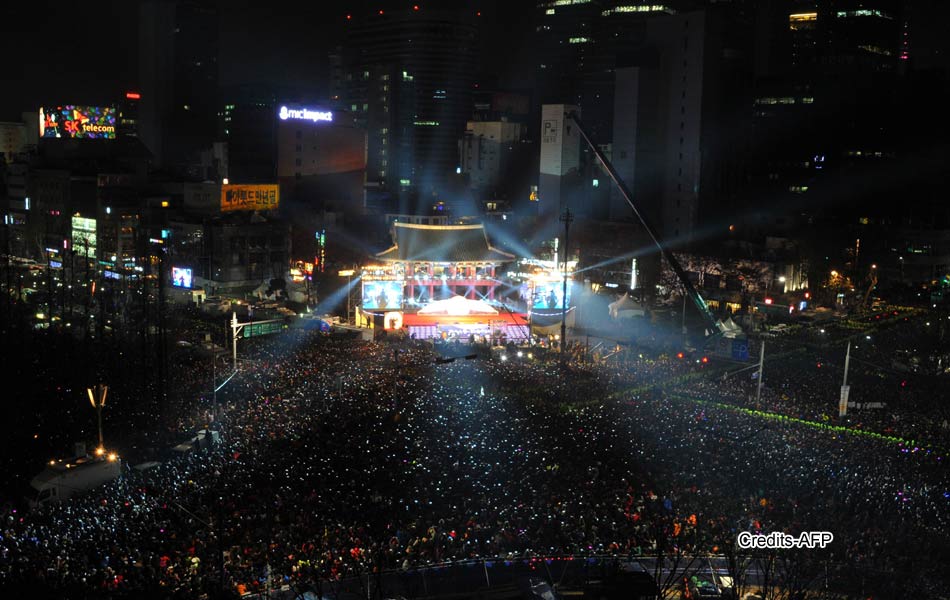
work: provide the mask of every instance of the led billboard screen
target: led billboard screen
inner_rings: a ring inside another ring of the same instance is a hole
[[[537,281],[533,282],[531,306],[533,310],[564,309],[563,298],[563,281]],[[568,307],[570,302],[571,286],[571,282],[568,282],[567,295]]]
[[[368,309],[396,309],[401,308],[403,301],[403,281],[368,281],[363,283],[363,308]]]
[[[172,267],[172,282],[174,287],[192,288],[192,269],[188,268]]]
[[[73,216],[71,221],[72,227],[72,249],[79,255],[94,260],[96,256],[96,220],[77,216]]]
[[[116,112],[114,107],[103,107],[66,105],[54,107],[44,107],[39,109],[39,134],[41,138],[109,139],[116,139]]]
[[[279,186],[275,184],[258,184],[254,185],[221,185],[221,212],[242,211],[276,210],[279,205]]]

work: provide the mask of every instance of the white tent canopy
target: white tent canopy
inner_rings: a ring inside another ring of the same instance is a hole
[[[722,334],[725,338],[736,339],[744,336],[744,333],[741,327],[735,322],[731,316],[720,322],[723,328]]]
[[[620,299],[608,305],[609,313],[612,318],[623,318],[641,316],[645,316],[645,311],[642,305],[631,298],[626,292]]]
[[[723,323],[724,328],[728,331],[741,331],[741,329],[733,320],[731,316],[726,319]]]
[[[498,311],[486,302],[478,300],[470,300],[458,295],[448,299],[432,302],[418,312],[419,314],[430,315],[465,316],[469,315],[498,314]]]

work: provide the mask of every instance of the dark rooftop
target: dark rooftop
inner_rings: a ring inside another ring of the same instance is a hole
[[[392,233],[394,245],[382,253],[376,254],[378,259],[390,261],[461,262],[509,262],[515,260],[515,256],[492,247],[482,224],[470,225],[444,226],[397,223],[393,225]]]

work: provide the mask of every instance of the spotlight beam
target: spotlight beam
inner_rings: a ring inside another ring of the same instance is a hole
[[[600,149],[590,138],[578,115],[573,110],[565,116],[573,120],[579,132],[619,189],[622,195],[656,246],[672,268],[703,317],[715,332],[721,333],[723,329],[722,323],[716,320],[703,299],[695,288],[669,247],[661,242],[655,231],[633,202],[631,194],[611,163],[604,155]]]

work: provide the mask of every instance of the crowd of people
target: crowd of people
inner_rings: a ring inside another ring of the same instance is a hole
[[[717,400],[749,392],[731,379],[686,377],[698,367],[670,356],[644,356],[619,368],[534,359],[437,361],[430,346],[410,339],[380,344],[294,331],[244,342],[241,372],[218,393],[221,443],[208,450],[191,452],[144,471],[130,469],[120,480],[71,501],[27,513],[6,511],[0,542],[0,585],[96,595],[149,594],[185,598],[222,588],[235,595],[289,582],[312,584],[391,569],[406,569],[453,560],[490,557],[688,554],[720,554],[734,551],[737,532],[829,530],[836,539],[819,557],[824,584],[846,593],[936,588],[945,584],[941,567],[950,556],[944,533],[950,525],[950,489],[943,456],[925,449],[916,450],[871,437],[747,414]],[[180,379],[192,402],[178,413],[181,429],[208,423],[211,407],[206,388],[206,363]],[[676,377],[694,398],[660,385]],[[795,398],[808,396],[808,385],[792,389]]]
[[[691,383],[690,391],[702,397],[778,413],[793,417],[845,426],[932,445],[950,452],[950,445],[945,443],[950,435],[950,410],[941,393],[945,377],[932,373],[910,371],[894,358],[907,355],[929,355],[919,349],[929,336],[938,336],[925,317],[878,330],[861,331],[830,342],[831,332],[822,335],[824,344],[796,345],[793,340],[782,345],[769,341],[766,357],[776,353],[780,358],[767,360],[760,391],[758,368],[740,370],[731,375],[727,370],[716,380],[709,378]],[[848,366],[849,401],[854,404],[843,418],[839,418],[838,404],[841,385],[844,381],[846,354]],[[846,340],[851,339],[850,351],[846,349]]]

